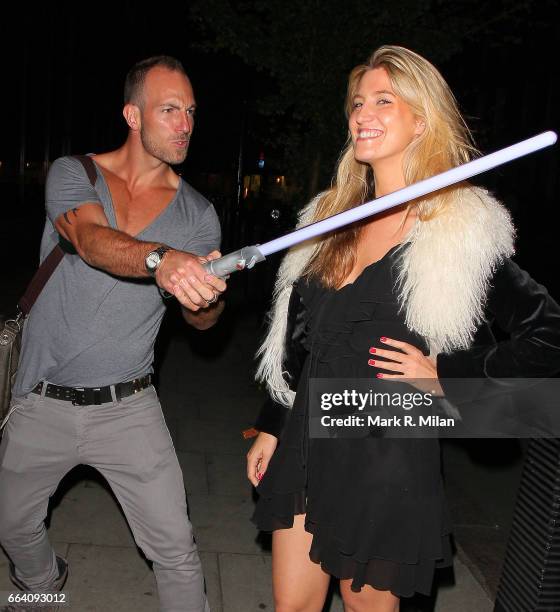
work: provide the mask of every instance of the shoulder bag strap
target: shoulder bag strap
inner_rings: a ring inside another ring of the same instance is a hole
[[[24,294],[18,302],[18,308],[23,315],[27,316],[39,295],[48,281],[65,254],[64,250],[57,244],[40,265],[29,284]],[[93,187],[96,181],[97,175],[94,163],[88,155],[76,155],[75,158],[79,160],[82,164]]]

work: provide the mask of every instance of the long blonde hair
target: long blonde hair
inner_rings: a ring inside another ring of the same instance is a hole
[[[471,134],[459,110],[455,97],[439,72],[430,62],[414,52],[400,46],[382,46],[373,53],[367,63],[354,68],[349,77],[345,107],[347,118],[351,113],[353,100],[362,77],[367,71],[380,67],[385,68],[395,92],[425,124],[424,132],[409,144],[404,158],[403,169],[406,185],[411,184],[468,161],[477,153]],[[376,196],[373,173],[369,164],[358,162],[355,158],[350,133],[346,145],[340,156],[332,186],[323,196],[317,205],[313,221],[317,221],[356,206]],[[325,239],[306,267],[304,274],[316,277],[327,287],[337,288],[348,275],[354,266],[360,227],[355,225],[334,233]],[[420,221],[426,221],[444,210],[456,190],[455,186],[410,203],[407,208],[416,207]]]

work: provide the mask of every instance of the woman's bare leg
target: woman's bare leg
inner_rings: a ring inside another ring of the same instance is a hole
[[[292,529],[282,529],[274,531],[272,543],[272,559],[273,589],[276,612],[321,612],[326,596],[329,584],[330,576],[321,569],[320,565],[311,561],[309,555],[312,539],[312,535],[304,530],[305,515],[295,515]]]
[[[344,603],[344,608],[345,612],[398,612],[400,599],[394,595],[389,591],[380,591],[368,585],[364,585],[358,593],[352,591],[350,587],[352,580],[340,580],[340,587],[341,593]]]

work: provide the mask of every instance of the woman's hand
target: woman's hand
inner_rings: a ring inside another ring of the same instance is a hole
[[[417,348],[411,344],[385,337],[379,338],[384,344],[400,350],[383,349],[373,347],[368,351],[373,357],[368,360],[368,365],[393,372],[393,374],[377,373],[377,377],[384,380],[404,379],[413,386],[423,391],[428,392],[435,396],[443,396],[444,393],[438,379],[435,359],[426,356]],[[376,360],[377,355],[391,361]]]
[[[267,469],[269,462],[277,447],[278,440],[275,436],[261,431],[247,454],[247,476],[251,483],[256,487],[259,483]]]

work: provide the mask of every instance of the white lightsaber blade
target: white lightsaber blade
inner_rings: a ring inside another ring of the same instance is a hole
[[[299,243],[332,231],[404,203],[465,180],[506,163],[555,144],[557,140],[557,134],[551,130],[543,133],[421,181],[394,192],[312,224],[261,245],[247,247],[205,264],[206,270],[218,276],[224,276],[234,271],[249,268],[274,253],[291,247]]]

